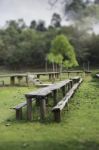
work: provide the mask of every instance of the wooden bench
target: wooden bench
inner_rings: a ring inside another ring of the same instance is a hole
[[[72,97],[76,90],[78,88],[82,81],[82,79],[80,79],[78,83],[74,84],[73,86],[65,96],[60,102],[58,102],[56,106],[52,108],[52,112],[54,113],[54,119],[56,122],[60,122],[61,120],[61,113],[63,109],[66,105],[66,103],[68,107],[68,102],[71,97]]]
[[[25,102],[21,103],[11,109],[14,109],[16,112],[16,118],[17,120],[21,120],[22,118],[22,108],[27,105],[27,104],[26,100]]]
[[[74,84],[78,82],[79,82],[80,78],[79,76],[75,76],[77,77],[73,77],[69,78],[74,81],[73,82]]]

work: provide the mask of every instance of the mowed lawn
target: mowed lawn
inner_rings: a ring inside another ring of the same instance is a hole
[[[16,121],[15,118],[15,111],[10,109],[13,106],[25,100],[24,93],[33,90],[33,87],[10,87],[0,88],[0,150],[23,150],[21,149],[30,150],[45,150],[43,149],[50,150],[99,150],[99,79],[92,79],[91,76],[87,76],[82,84],[74,96],[71,100],[69,104],[69,111],[65,110],[63,111],[62,118],[62,122],[60,123],[55,123],[54,121],[44,122],[42,123],[38,121],[31,122],[27,122],[25,117],[23,121]]]

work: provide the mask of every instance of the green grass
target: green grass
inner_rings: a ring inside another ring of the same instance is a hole
[[[94,79],[94,80],[89,76],[87,76],[82,84],[79,89],[71,100],[69,104],[69,110],[68,112],[65,108],[62,114],[62,121],[60,124],[56,123],[54,123],[51,119],[50,123],[49,121],[42,123],[38,121],[27,122],[24,115],[24,120],[20,121],[19,122],[15,120],[15,114],[14,110],[8,109],[11,107],[19,103],[24,100],[24,93],[25,93],[34,89],[34,87],[10,87],[0,88],[0,150],[23,150],[21,149],[30,150],[45,150],[43,149],[52,150],[99,150],[99,79]],[[25,111],[24,109],[24,113],[25,115]]]

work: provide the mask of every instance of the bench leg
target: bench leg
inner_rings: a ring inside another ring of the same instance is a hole
[[[54,111],[53,110],[54,116],[54,121],[57,122],[61,122],[61,113],[59,109]]]
[[[18,109],[16,109],[16,120],[22,120],[22,108]]]
[[[40,99],[40,116],[41,120],[44,120],[46,115],[46,100],[44,99]]]

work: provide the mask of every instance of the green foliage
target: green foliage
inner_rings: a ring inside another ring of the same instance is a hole
[[[98,65],[99,63],[99,43],[99,35],[91,34],[87,33],[86,30],[76,27],[71,26],[65,27],[67,26],[61,26],[60,28],[50,27],[47,29],[43,31],[37,30],[37,26],[38,24],[37,22],[35,27],[35,23],[34,21],[34,26],[31,22],[32,27],[26,27],[24,22],[23,20],[20,20],[16,21],[9,21],[7,24],[6,28],[2,29],[0,29],[0,65],[3,65],[10,68],[16,69],[16,68],[31,67],[33,68],[40,67],[44,68],[46,55],[51,52],[55,54],[55,58],[54,60],[56,64],[60,65],[62,60],[63,61],[65,66],[69,66],[70,67],[77,63],[75,61],[74,59],[76,54],[78,63],[82,65],[83,61],[84,62],[90,61],[92,65]],[[65,35],[60,38],[58,36],[62,36],[60,35]],[[56,44],[52,44],[54,43],[51,41],[55,41]],[[73,54],[75,49],[75,54]],[[54,38],[58,37],[58,39]],[[73,64],[71,63],[74,62]]]
[[[60,35],[58,36],[52,41],[52,45],[51,50],[54,55],[61,55],[62,56],[61,61],[65,67],[69,67],[76,66],[78,65],[75,55],[74,48],[73,47],[69,42],[67,38],[67,37],[64,36],[64,35]]]

